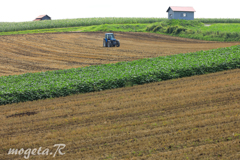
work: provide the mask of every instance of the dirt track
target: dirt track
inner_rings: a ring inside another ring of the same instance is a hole
[[[151,160],[168,159],[177,159],[181,160],[188,159],[206,159],[213,160],[220,159],[239,160],[240,156],[239,152],[240,148],[240,80],[240,69],[233,70],[198,76],[189,77],[142,85],[93,93],[82,94],[59,98],[30,102],[0,106],[0,159],[23,159],[23,155],[7,155],[9,148],[31,148],[31,149],[43,147],[43,150],[49,147],[50,151],[55,151],[56,147],[52,148],[54,144],[66,144],[65,155],[61,156],[58,154],[56,158],[65,160],[80,159],[87,159],[91,160],[100,159],[147,159]],[[53,156],[35,156],[33,155],[29,158],[38,159],[53,159]]]
[[[205,50],[222,47],[226,47],[239,44],[240,42],[236,43],[221,43],[201,41],[154,34],[148,33],[116,33],[116,38],[120,40],[121,46],[112,48],[102,48],[102,40],[105,34],[101,32],[96,33],[66,33],[46,34],[24,35],[2,36],[0,38],[0,76],[7,75],[21,74],[23,73],[62,69],[108,63],[115,63],[121,61],[129,61],[144,58],[161,56]]]

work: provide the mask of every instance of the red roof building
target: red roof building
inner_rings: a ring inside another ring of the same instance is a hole
[[[192,7],[184,7],[170,6],[167,11],[168,13],[168,19],[179,19],[190,20],[194,20],[194,12],[196,12],[194,8]]]
[[[168,13],[169,9],[172,9],[174,11],[179,11],[192,12],[196,12],[194,8],[192,7],[182,7],[170,6],[167,11]]]
[[[47,20],[52,20],[50,19],[52,18],[47,15],[42,15],[38,16],[35,20],[32,21],[36,21]]]

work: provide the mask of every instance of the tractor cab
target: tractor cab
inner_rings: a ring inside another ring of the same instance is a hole
[[[112,33],[106,33],[105,35],[105,39],[109,40],[114,39],[115,39],[114,36],[114,34]]]

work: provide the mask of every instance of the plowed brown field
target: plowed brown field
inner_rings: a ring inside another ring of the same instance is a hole
[[[61,151],[66,153],[61,156],[58,153],[56,159],[87,159],[91,160],[100,159],[154,159],[158,160],[167,159],[207,159],[212,160],[221,159],[240,160],[240,70],[238,69],[210,74],[190,77],[137,86],[91,93],[75,95],[66,97],[0,106],[0,159],[23,159],[23,155],[7,155],[9,148],[30,148],[32,149],[42,147],[55,151],[54,144],[66,144],[66,148]],[[45,156],[30,155],[30,158],[37,159],[53,159],[51,155]],[[101,51],[105,50],[99,47]]]
[[[230,46],[240,44],[240,42],[232,43],[221,43],[201,41],[154,34],[148,33],[115,33],[117,34],[116,38],[120,40],[121,46],[112,48],[103,48],[102,44],[104,33],[99,32],[97,33],[67,33],[45,34],[25,35],[3,36],[0,37],[0,76],[6,75],[23,74],[21,73],[34,72],[73,68],[99,64],[114,63],[121,61],[129,61],[142,58],[155,57],[183,53],[198,51]]]

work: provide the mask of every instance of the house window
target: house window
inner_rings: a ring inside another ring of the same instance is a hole
[[[172,14],[168,15],[171,17],[172,17]]]
[[[187,14],[185,13],[183,13],[183,17],[187,17]]]

